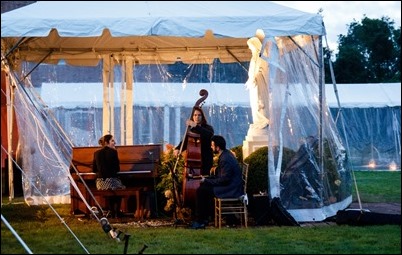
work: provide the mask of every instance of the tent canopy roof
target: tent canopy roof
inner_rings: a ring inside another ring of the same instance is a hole
[[[2,14],[1,23],[2,48],[10,49],[21,39],[21,43],[18,47],[19,58],[29,61],[38,62],[49,54],[45,62],[57,63],[59,59],[68,60],[71,64],[92,65],[97,63],[103,54],[114,54],[118,56],[133,56],[134,61],[141,63],[155,63],[156,59],[163,62],[174,62],[179,60],[189,62],[209,62],[214,58],[220,58],[222,62],[250,61],[250,53],[247,46],[247,39],[254,36],[257,29],[262,29],[266,36],[323,35],[324,31],[321,15],[308,13],[266,1],[232,2],[187,1],[181,2],[136,1],[96,2],[81,1],[41,2],[36,3]]]

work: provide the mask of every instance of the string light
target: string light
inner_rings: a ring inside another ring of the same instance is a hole
[[[389,170],[392,171],[396,171],[397,169],[397,165],[393,160],[389,165]]]
[[[376,168],[376,163],[374,159],[371,159],[369,162],[368,167],[373,169]]]

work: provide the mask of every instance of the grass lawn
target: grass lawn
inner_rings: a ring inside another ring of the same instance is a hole
[[[238,254],[275,254],[279,253],[290,254],[298,253],[317,254],[401,254],[401,225],[365,226],[357,226],[326,224],[304,227],[288,227],[272,226],[241,228],[224,228],[220,230],[213,228],[208,228],[204,230],[193,230],[175,226],[154,227],[150,221],[148,225],[144,223],[134,222],[127,224],[111,224],[120,230],[129,237],[126,247],[126,242],[109,238],[97,221],[93,219],[80,219],[70,214],[70,205],[53,205],[29,206],[22,202],[18,203],[2,203],[1,247],[1,254],[41,253],[46,254],[83,254],[87,253],[104,254],[140,253],[149,254],[167,253],[172,254],[187,254],[191,253],[206,254],[225,254],[229,253]],[[401,180],[400,172],[363,172],[355,172],[361,201],[365,203],[376,202],[384,202],[401,203]],[[4,218],[10,224],[11,230],[5,222]],[[352,199],[356,201],[355,190]],[[21,240],[16,239],[15,232]]]

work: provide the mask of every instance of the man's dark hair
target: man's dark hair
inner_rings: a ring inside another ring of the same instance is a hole
[[[215,144],[215,146],[217,146],[222,150],[226,150],[226,142],[224,138],[225,137],[223,137],[219,135],[214,135],[213,137],[212,135],[211,142],[212,140]]]

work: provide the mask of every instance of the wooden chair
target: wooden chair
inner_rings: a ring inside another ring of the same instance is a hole
[[[242,163],[242,176],[244,187],[244,194],[237,198],[214,198],[215,202],[215,227],[221,228],[222,220],[222,215],[237,214],[241,215],[240,220],[241,218],[241,225],[243,225],[247,228],[248,215],[247,212],[248,199],[246,191],[247,186],[248,172],[249,165],[246,163]]]

